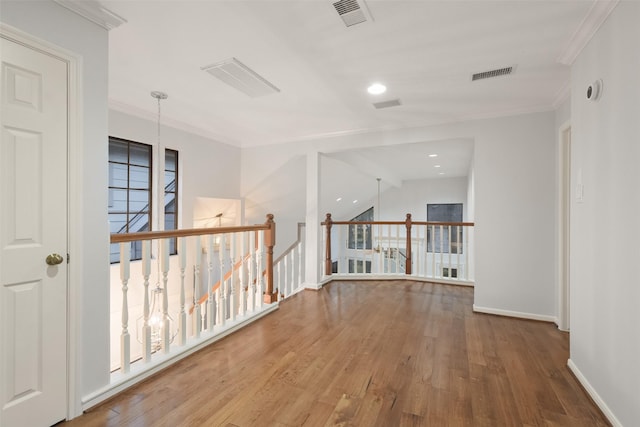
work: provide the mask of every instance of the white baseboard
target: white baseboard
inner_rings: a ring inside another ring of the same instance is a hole
[[[478,306],[475,304],[473,304],[473,311],[481,313],[498,315],[502,316],[519,318],[533,320],[557,323],[557,320],[555,316],[545,315],[523,312],[514,311],[492,308]]]
[[[278,302],[264,306],[262,310],[252,316],[239,319],[233,322],[229,322],[221,329],[215,330],[210,336],[198,341],[194,339],[188,340],[187,344],[178,351],[165,355],[154,355],[153,360],[149,363],[145,364],[141,362],[131,364],[131,370],[128,374],[123,374],[118,371],[111,374],[111,379],[109,384],[102,388],[82,398],[82,410],[83,412],[99,404],[113,396],[134,385],[205,347],[221,339],[278,309]],[[202,335],[207,335],[205,330]]]
[[[623,427],[622,423],[620,422],[586,378],[572,360],[570,358],[567,363],[568,368],[569,368],[592,399],[603,413],[610,423],[615,427]]]
[[[456,279],[426,277],[402,274],[382,274],[360,273],[335,273],[330,276],[325,276],[319,284],[320,287],[332,281],[369,281],[373,280],[380,281],[386,281],[401,280],[422,282],[462,286],[474,287],[475,282],[471,281]]]

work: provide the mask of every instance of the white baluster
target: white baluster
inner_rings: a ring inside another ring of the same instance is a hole
[[[417,226],[415,228],[416,236],[415,240],[412,238],[413,245],[414,243],[416,248],[414,252],[412,251],[416,261],[414,266],[412,266],[413,274],[419,276],[420,276],[421,259],[420,254],[420,245],[421,241],[420,236],[421,227]]]
[[[199,301],[201,293],[200,275],[200,271],[202,248],[201,236],[195,236],[194,269],[194,289],[193,302],[194,306],[193,317],[193,335],[197,338],[199,338],[202,330],[201,315],[202,317],[201,308]]]
[[[436,250],[435,245],[435,226],[431,224],[431,231],[430,235],[431,245],[431,268],[432,272],[431,276],[433,279],[436,275],[436,271],[435,254]]]
[[[168,239],[160,239],[160,257],[162,277],[163,287],[163,326],[162,347],[164,354],[169,353],[170,349],[171,329],[168,310],[168,282],[169,260],[169,243]]]
[[[257,259],[257,263],[256,274],[257,278],[256,283],[255,296],[256,308],[261,310],[263,303],[263,284],[264,280],[263,271],[263,259],[264,237],[264,231],[260,230],[258,233],[258,246],[256,255]]]
[[[293,284],[295,281],[296,274],[295,270],[296,266],[295,252],[296,248],[294,247],[289,254],[289,263],[291,266],[291,268],[288,268],[287,271],[291,270],[291,275],[289,278],[289,287],[287,288],[289,291],[289,295],[293,294]]]
[[[303,248],[302,241],[300,241],[297,246],[298,254],[298,273],[297,288],[301,287],[301,286],[303,282]]]
[[[142,241],[142,263],[141,261],[144,289],[143,316],[144,321],[142,331],[142,341],[143,361],[146,363],[151,360],[151,327],[149,323],[150,314],[149,285],[149,278],[151,270],[151,240]]]
[[[216,312],[213,287],[215,283],[213,279],[214,250],[215,236],[212,234],[207,236],[207,250],[208,272],[207,290],[208,296],[206,317],[207,315],[206,327],[209,332],[212,332],[215,324]],[[220,258],[222,249],[220,243],[219,250]],[[222,268],[221,270],[221,279],[222,277]]]
[[[254,274],[255,262],[255,232],[251,231],[249,233],[249,244],[248,275],[247,300],[247,310],[251,312],[255,311],[255,282],[257,279]]]
[[[453,276],[452,271],[452,240],[451,238],[452,228],[451,226],[447,226],[448,240],[448,276],[450,280]]]
[[[282,267],[282,281],[279,280],[277,285],[278,287],[278,294],[283,296],[283,298],[290,296],[289,285],[290,287],[289,280],[289,264],[288,254],[286,254],[281,261]]]
[[[246,275],[244,270],[245,264],[246,244],[246,233],[241,233],[240,236],[241,246],[239,263],[240,261],[239,270],[239,305],[238,312],[239,316],[244,316],[246,312],[246,293],[245,289],[246,285]]]
[[[442,277],[442,267],[444,267],[444,230],[442,229],[442,225],[439,225],[438,228],[440,230],[438,235],[440,236],[440,271],[438,271],[438,274],[441,279]]]
[[[130,335],[128,331],[128,319],[129,315],[128,310],[128,298],[127,294],[128,290],[128,283],[130,276],[130,260],[131,242],[120,243],[120,277],[122,285],[122,320],[121,343],[121,371],[127,374],[130,370]]]
[[[227,300],[226,285],[224,278],[225,266],[225,262],[224,251],[226,247],[226,234],[221,234],[220,237],[219,250],[220,272],[220,283],[219,292],[217,292],[218,298],[218,313],[219,323],[221,326],[225,326],[227,314],[226,307]]]
[[[396,224],[396,232],[395,230],[396,236],[396,245],[395,243],[396,251],[396,271],[395,269],[396,274],[400,273],[400,259],[401,255],[400,248],[400,226]]]
[[[469,273],[470,269],[469,262],[469,235],[471,228],[472,227],[466,227],[464,231],[463,232],[463,237],[464,241],[463,246],[463,251],[465,255],[465,263],[464,267],[465,271],[465,279],[469,281]]]
[[[232,234],[229,236],[230,240],[230,260],[228,264],[231,270],[231,274],[229,282],[230,286],[229,301],[229,313],[230,321],[235,321],[236,315],[236,291],[237,287],[236,278],[236,271],[235,267],[236,261],[236,253],[235,248],[236,234]]]
[[[280,287],[282,277],[281,266],[283,262],[282,259],[281,261],[277,263],[275,267],[276,277],[274,280],[274,287],[278,288],[278,292],[279,292],[281,288]]]
[[[460,271],[461,273],[460,266],[460,257],[461,239],[462,227],[460,226],[456,226],[456,265],[457,275],[459,279],[460,277]]]
[[[186,344],[187,336],[186,326],[187,324],[185,306],[185,301],[186,297],[185,292],[185,281],[186,259],[186,237],[178,238],[179,254],[179,263],[181,283],[180,294],[180,309],[178,322],[179,334],[179,345],[183,346]]]
[[[391,260],[392,262],[391,255],[392,251],[391,234],[391,224],[387,224],[387,234],[388,232],[387,239],[387,247],[388,245],[387,260],[386,262],[387,266],[387,272],[391,273]]]

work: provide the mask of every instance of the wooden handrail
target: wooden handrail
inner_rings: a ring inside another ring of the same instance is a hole
[[[405,221],[333,221],[331,214],[327,212],[325,221],[321,222],[321,226],[325,226],[326,233],[325,244],[325,257],[324,264],[326,276],[330,276],[332,272],[331,237],[331,229],[333,225],[354,225],[358,226],[365,225],[404,225],[406,229],[405,246],[406,255],[405,268],[405,274],[412,275],[412,253],[411,230],[412,226],[417,225],[448,227],[457,227],[474,226],[474,222],[426,222],[413,222],[411,213],[407,213]]]
[[[269,304],[277,301],[277,292],[273,288],[273,249],[276,239],[275,240],[276,227],[273,214],[266,214],[266,223],[257,225],[225,227],[185,229],[178,230],[156,231],[142,232],[122,234],[110,234],[110,243],[119,243],[181,237],[209,235],[265,230],[264,239],[264,244],[266,251],[266,286],[264,294],[264,302]]]
[[[110,234],[110,243],[118,243],[165,238],[183,237],[216,234],[233,233],[251,231],[269,230],[270,226],[268,223],[255,225],[226,227],[206,228],[183,229],[175,230],[140,232],[123,234]],[[273,215],[271,219],[273,222]]]
[[[406,221],[333,221],[332,219],[331,224],[334,225],[406,225]],[[473,226],[476,224],[472,222],[426,222],[414,221],[412,220],[411,224],[414,225],[441,226]],[[323,227],[327,225],[327,220],[320,223]]]

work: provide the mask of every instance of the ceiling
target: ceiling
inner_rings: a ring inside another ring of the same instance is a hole
[[[110,32],[109,99],[113,109],[154,119],[158,107],[150,92],[157,89],[170,95],[162,105],[163,122],[233,145],[245,147],[348,134],[426,125],[552,109],[555,102],[566,93],[570,68],[557,61],[595,2],[591,0],[435,1],[369,0],[362,5],[372,19],[347,28],[329,0],[135,1],[101,1],[110,10],[128,21]],[[206,66],[233,57],[237,58],[281,90],[277,93],[253,98],[225,84],[201,69]],[[515,71],[512,75],[471,82],[471,74],[514,65]],[[370,96],[365,89],[373,82],[383,82],[389,89],[384,95]],[[398,98],[403,105],[376,110],[371,103]]]

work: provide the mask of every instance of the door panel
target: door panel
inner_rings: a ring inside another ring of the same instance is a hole
[[[20,426],[49,426],[66,418],[67,394],[67,155],[68,64],[63,60],[2,37],[1,85],[0,198],[0,348],[0,424],[7,427]],[[56,265],[48,265],[45,260],[53,252],[62,255],[65,261]]]

